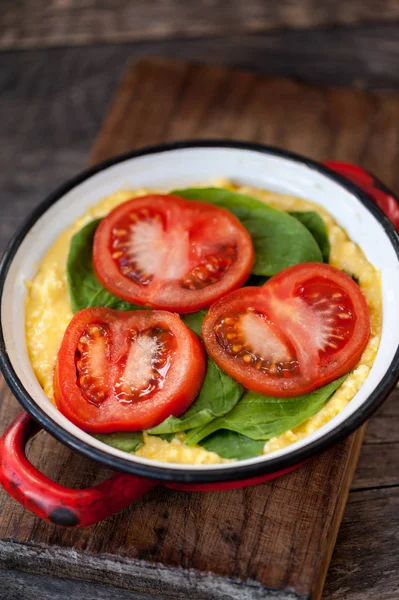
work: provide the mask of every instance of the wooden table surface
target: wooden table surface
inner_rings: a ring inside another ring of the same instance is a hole
[[[217,7],[219,18],[209,22],[201,11],[183,10],[189,3],[169,1],[163,4],[165,26],[155,26],[147,12],[140,14],[141,31],[125,25],[133,17],[125,2],[119,0],[114,18],[108,2],[86,3],[82,15],[77,1],[59,0],[53,3],[38,2],[36,12],[25,2],[17,3],[4,0],[0,20],[0,154],[0,183],[2,215],[0,221],[0,252],[4,249],[8,239],[27,214],[49,191],[82,168],[118,80],[130,59],[145,55],[179,56],[200,61],[253,68],[264,73],[298,77],[309,81],[375,88],[399,89],[399,29],[395,22],[399,17],[399,3],[394,0],[339,3],[339,10],[333,10],[330,2],[303,2],[303,11],[294,9],[295,3],[284,0],[277,10],[261,9],[262,2],[245,2],[246,8],[241,14],[235,1],[226,20],[221,1],[200,4]],[[323,599],[328,600],[397,600],[399,596],[399,389],[370,421],[327,579]],[[34,576],[8,577],[0,571],[0,599],[39,598]],[[102,585],[88,591],[87,584],[76,582],[65,587],[62,580],[48,581],[54,600],[75,596],[81,598],[110,598]],[[387,114],[385,118],[394,120],[391,132],[395,152],[386,158],[390,163],[399,159],[399,133],[397,116]],[[399,191],[399,180],[393,176],[386,183]],[[184,12],[179,21],[172,9],[176,4]],[[30,585],[30,597],[21,594],[21,585]],[[372,142],[378,146],[378,131]],[[89,7],[98,4],[98,13]]]

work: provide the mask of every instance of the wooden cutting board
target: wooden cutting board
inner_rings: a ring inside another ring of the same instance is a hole
[[[0,567],[30,574],[41,583],[40,600],[55,598],[47,584],[49,576],[91,582],[81,598],[99,598],[99,590],[108,591],[104,597],[115,599],[185,598],[214,600],[271,598],[284,600],[320,598],[325,578],[362,441],[364,428],[290,475],[252,488],[220,493],[186,493],[158,488],[123,512],[95,526],[81,530],[61,529],[38,520],[0,490]],[[341,89],[312,87],[288,80],[267,79],[251,73],[161,60],[143,60],[126,73],[91,154],[90,164],[144,145],[187,138],[234,138],[265,142],[299,152],[318,160],[335,159],[356,163],[370,169],[388,184],[395,186],[398,175],[394,162],[395,140],[392,136],[399,118],[399,101],[394,97]],[[85,487],[101,481],[109,474],[106,470],[64,447],[43,431],[32,442],[29,455],[34,464],[56,481],[71,487]],[[5,384],[1,381],[0,433],[20,410]],[[75,589],[76,582],[64,585]]]

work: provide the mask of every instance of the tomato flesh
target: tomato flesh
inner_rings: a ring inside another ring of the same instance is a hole
[[[230,293],[211,307],[203,323],[203,338],[208,352],[219,366],[247,388],[266,395],[286,397],[307,393],[341,376],[351,370],[359,360],[370,336],[370,323],[367,305],[358,285],[344,273],[330,266],[317,263],[305,263],[286,269],[258,288],[247,287]]]
[[[196,335],[184,325],[178,316],[164,311],[143,311],[121,312],[104,308],[93,308],[81,311],[74,316],[65,333],[58,355],[54,379],[55,400],[60,411],[83,430],[90,432],[136,431],[153,427],[171,415],[178,416],[184,412],[195,398],[202,384],[206,368],[204,350]]]
[[[128,201],[117,207],[100,223],[95,235],[93,249],[93,264],[97,278],[110,292],[132,303],[186,313],[205,308],[228,292],[241,286],[249,276],[254,260],[254,254],[251,237],[235,216],[226,210],[206,203],[185,200],[174,195],[152,195]]]

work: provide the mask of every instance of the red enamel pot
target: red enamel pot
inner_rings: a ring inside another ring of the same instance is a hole
[[[359,427],[388,396],[399,377],[399,320],[394,300],[399,294],[399,202],[388,189],[370,174],[356,166],[334,162],[319,164],[297,155],[257,144],[227,141],[202,141],[177,143],[149,148],[113,159],[84,172],[59,188],[39,206],[10,242],[0,267],[1,320],[0,339],[0,366],[7,383],[25,410],[13,422],[0,440],[0,483],[14,498],[41,518],[58,525],[81,527],[93,524],[124,508],[157,485],[196,492],[227,490],[261,483],[288,473]],[[237,182],[300,196],[323,205],[364,251],[371,262],[381,270],[382,280],[384,324],[380,347],[371,373],[357,395],[337,417],[303,440],[272,454],[221,465],[203,465],[199,466],[167,464],[136,457],[111,448],[81,431],[63,417],[45,396],[33,374],[26,352],[23,312],[25,292],[24,280],[33,276],[36,264],[59,234],[99,198],[124,187],[170,188],[187,186],[197,181],[207,181],[223,175]],[[119,471],[108,480],[91,488],[80,490],[67,489],[50,480],[33,466],[25,456],[26,444],[42,427],[72,449]]]

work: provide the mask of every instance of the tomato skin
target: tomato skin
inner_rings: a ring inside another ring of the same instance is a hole
[[[65,333],[57,358],[54,377],[54,394],[57,407],[69,420],[88,433],[109,433],[117,431],[138,431],[156,426],[170,415],[179,416],[190,406],[200,390],[206,370],[205,352],[197,336],[183,324],[178,315],[162,311],[140,311],[122,312],[111,309],[97,307],[81,310],[74,316]],[[76,352],[88,325],[93,323],[108,327],[112,334],[110,356],[106,365],[108,381],[116,381],[121,379],[123,368],[127,361],[125,357],[131,330],[144,332],[158,328],[171,332],[174,344],[169,359],[169,368],[160,388],[148,397],[135,399],[131,402],[123,403],[116,397],[115,387],[106,399],[97,405],[86,400],[78,383],[76,360]]]
[[[255,259],[251,236],[235,216],[227,210],[204,202],[186,200],[177,196],[159,194],[132,199],[116,207],[101,222],[95,234],[93,246],[93,266],[97,278],[108,291],[126,301],[143,306],[178,312],[184,314],[207,308],[226,293],[243,285],[249,276]],[[128,231],[137,223],[129,221],[131,213],[142,216],[145,212],[153,233],[146,231],[143,238],[136,243],[139,250],[139,266],[132,262],[132,233],[127,233],[120,243],[113,235]],[[214,262],[213,267],[217,273],[216,280],[197,289],[187,289],[188,273],[195,279],[193,285],[201,285],[200,277],[213,275],[206,271],[209,256]],[[182,272],[173,273],[175,263],[177,271],[181,265]],[[118,258],[120,247],[125,255]],[[152,267],[156,273],[147,272]]]
[[[289,397],[308,393],[348,373],[359,361],[370,337],[370,321],[366,301],[358,285],[347,275],[334,267],[319,263],[304,263],[286,269],[273,277],[260,287],[249,287],[231,292],[211,307],[203,322],[202,333],[207,352],[223,370],[247,388],[261,394],[279,397]],[[251,333],[254,340],[259,339],[259,329],[264,327],[264,348],[272,339],[274,351],[282,353],[282,358],[268,363],[261,357],[262,347],[258,354],[252,350],[248,337]],[[254,322],[253,330],[245,338],[243,315]],[[233,343],[237,344],[238,353],[234,354],[234,345],[229,346],[227,335],[233,336]],[[276,373],[277,362],[281,372]]]

